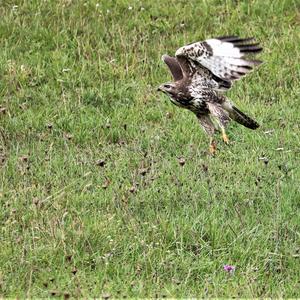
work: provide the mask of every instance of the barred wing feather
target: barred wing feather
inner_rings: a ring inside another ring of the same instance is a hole
[[[176,57],[179,58],[183,56],[192,61],[197,62],[209,70],[216,76],[223,80],[230,81],[239,79],[251,71],[255,65],[259,65],[262,61],[247,58],[246,55],[255,54],[262,50],[258,43],[253,42],[253,38],[246,38],[244,39],[234,36],[222,37],[195,43],[179,48],[176,52]]]

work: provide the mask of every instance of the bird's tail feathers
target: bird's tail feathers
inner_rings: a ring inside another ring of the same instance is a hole
[[[248,116],[242,112],[237,108],[234,106],[233,105],[229,111],[228,110],[230,118],[234,120],[240,124],[246,127],[254,130],[258,128],[259,126],[259,125],[256,121],[252,119]]]

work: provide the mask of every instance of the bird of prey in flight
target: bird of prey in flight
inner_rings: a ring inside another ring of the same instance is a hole
[[[240,38],[237,36],[227,36],[207,40],[186,45],[177,50],[174,57],[166,55],[162,55],[162,60],[166,63],[173,77],[174,81],[160,85],[158,90],[168,95],[172,103],[180,107],[188,109],[195,113],[201,125],[205,131],[210,137],[210,151],[213,155],[216,150],[216,143],[214,139],[214,134],[216,130],[220,129],[225,143],[229,142],[225,129],[229,121],[233,120],[251,129],[255,129],[259,127],[258,123],[242,112],[226,97],[221,93],[230,89],[234,81],[238,80],[251,71],[262,62],[248,57],[246,55],[256,54],[263,49],[255,42],[253,38]]]

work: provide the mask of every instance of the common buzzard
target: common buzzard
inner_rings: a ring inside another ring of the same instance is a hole
[[[221,93],[231,88],[234,81],[238,80],[248,73],[262,61],[251,59],[244,56],[248,55],[255,54],[262,50],[258,43],[254,42],[254,38],[240,38],[237,36],[227,36],[207,40],[190,44],[180,48],[176,52],[174,57],[163,55],[162,59],[170,69],[174,82],[166,83],[159,86],[158,90],[170,96],[171,102],[180,107],[188,109],[195,113],[201,125],[205,131],[210,137],[210,152],[213,154],[216,150],[216,143],[214,139],[214,134],[216,130],[220,129],[225,143],[229,142],[225,129],[229,121],[233,120],[251,129],[255,129],[259,127],[258,123],[236,108],[232,102]],[[217,124],[212,121],[215,120]]]

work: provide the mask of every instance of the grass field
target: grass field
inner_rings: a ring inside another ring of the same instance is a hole
[[[174,1],[40,1],[4,1],[0,5],[0,204],[0,297],[152,297],[300,297],[300,94],[300,1]],[[231,122],[228,131],[231,143],[228,147],[220,141],[217,156],[208,155],[208,140],[193,114],[173,106],[165,95],[156,92],[157,85],[170,80],[170,74],[159,58],[165,53],[173,54],[179,46],[198,40],[229,34],[257,37],[265,50],[259,57],[266,62],[255,72],[235,85],[228,95],[240,109],[257,119],[262,126],[255,132]],[[236,269],[231,275],[222,269],[225,264],[235,265]]]

